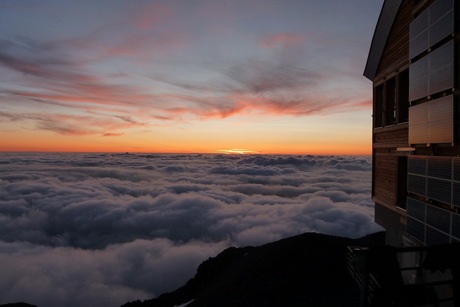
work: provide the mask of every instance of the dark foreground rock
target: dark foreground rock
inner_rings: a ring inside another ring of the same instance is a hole
[[[172,292],[164,294],[152,300],[138,301],[127,303],[123,307],[149,306],[162,307],[178,306],[187,303],[187,307],[207,306],[359,306],[359,290],[347,272],[346,263],[346,247],[350,245],[359,245],[370,246],[384,244],[384,233],[378,233],[358,239],[353,239],[310,233],[304,234],[256,247],[228,248],[215,257],[204,261],[199,267],[195,276],[180,288]]]

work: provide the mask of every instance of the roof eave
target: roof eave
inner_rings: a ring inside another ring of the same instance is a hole
[[[371,81],[375,78],[380,61],[384,51],[385,46],[393,24],[400,7],[402,0],[386,0],[383,4],[373,36],[367,60],[365,68],[363,75]]]

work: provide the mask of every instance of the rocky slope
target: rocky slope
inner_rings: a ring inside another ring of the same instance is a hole
[[[170,293],[163,294],[156,299],[126,303],[123,307],[150,306],[160,307],[185,306],[191,307],[204,306],[359,306],[359,290],[350,277],[346,268],[346,246],[351,245],[363,245],[368,246],[384,244],[384,233],[378,233],[358,239],[352,239],[312,233],[304,234],[256,247],[228,248],[214,258],[209,258],[200,265],[195,276],[180,288]]]

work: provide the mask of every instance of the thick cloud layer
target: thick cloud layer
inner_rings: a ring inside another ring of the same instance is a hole
[[[371,157],[308,156],[269,156],[116,154],[2,153],[0,157],[0,262],[3,266],[0,278],[0,303],[26,301],[43,306],[115,306],[130,300],[149,298],[174,289],[193,276],[199,263],[229,246],[257,245],[308,231],[352,237],[358,237],[381,229],[373,222],[373,204],[370,198]]]

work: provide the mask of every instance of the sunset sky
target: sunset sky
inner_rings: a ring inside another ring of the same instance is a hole
[[[371,84],[362,75],[374,29],[383,0],[287,0],[155,1],[97,0],[40,0],[1,0],[0,5],[0,151],[183,152],[240,152],[302,154],[371,154]]]

